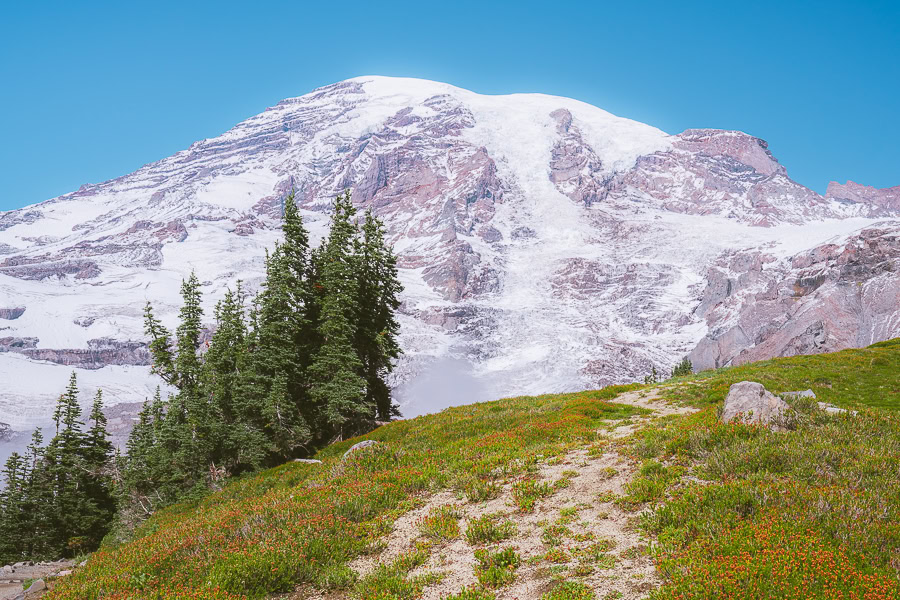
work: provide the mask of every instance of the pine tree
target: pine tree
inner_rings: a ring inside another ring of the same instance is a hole
[[[675,377],[680,376],[689,375],[693,373],[693,369],[691,361],[688,357],[684,357],[680,363],[673,369],[671,377]]]
[[[107,428],[107,419],[103,410],[102,390],[98,389],[95,396],[89,416],[90,427],[85,440],[85,457],[91,470],[97,472],[107,465],[113,455],[113,446],[109,439]]]
[[[32,492],[40,522],[39,527],[41,548],[32,550],[34,554],[50,557],[71,556],[83,550],[95,548],[106,531],[115,511],[110,479],[103,469],[111,454],[111,448],[105,430],[105,418],[102,413],[102,394],[98,393],[91,415],[93,426],[88,434],[83,433],[76,376],[73,372],[65,393],[60,397],[56,408],[57,432],[42,454],[33,473]],[[40,436],[36,434],[32,445],[36,447],[40,441]],[[37,449],[29,452],[37,455]]]
[[[148,301],[144,310],[145,334],[151,339],[148,347],[153,360],[151,368],[152,372],[158,375],[167,383],[171,385],[176,385],[176,376],[173,352],[171,346],[171,334],[153,314],[152,306]]]
[[[393,368],[393,361],[397,359],[401,352],[398,340],[399,326],[394,314],[400,305],[399,295],[403,288],[399,281],[395,255],[385,243],[383,225],[368,210],[362,229],[362,239],[359,245],[358,261],[359,308],[357,318],[356,348],[362,362],[367,391],[366,403],[375,405],[379,419],[386,420],[399,414],[396,405],[392,404],[390,397],[390,389],[385,380]]]
[[[285,198],[283,226],[284,239],[266,259],[266,277],[261,291],[257,296],[251,316],[252,327],[248,337],[247,369],[242,380],[242,395],[245,402],[256,408],[263,419],[260,424],[268,439],[270,451],[282,459],[294,455],[312,440],[312,422],[314,417],[308,390],[307,372],[316,344],[315,321],[317,309],[311,285],[311,270],[308,234],[304,226],[292,192]]]
[[[31,443],[27,446],[24,461],[27,476],[24,482],[23,503],[23,516],[21,520],[26,531],[39,532],[46,530],[46,518],[45,511],[50,499],[44,473],[43,457],[44,453],[42,431],[37,427],[32,434]],[[32,557],[40,556],[42,551],[41,542],[39,537],[32,535],[25,540],[23,551],[25,556]]]
[[[321,344],[309,369],[310,395],[317,411],[322,430],[319,434],[344,436],[353,433],[360,423],[374,416],[374,407],[367,399],[366,381],[361,375],[363,365],[354,345],[356,332],[355,323],[359,309],[359,286],[354,245],[357,229],[353,221],[355,211],[348,193],[335,200],[330,232],[322,252],[317,254],[318,285],[321,285],[321,309],[318,330]]]
[[[92,548],[98,546],[116,512],[116,500],[113,492],[114,483],[110,474],[113,456],[113,445],[109,440],[106,417],[103,411],[102,391],[98,389],[93,402],[89,419],[91,426],[84,438],[82,450],[85,477],[82,495],[85,500],[85,513],[82,517],[80,529],[87,547]]]
[[[5,486],[0,493],[0,561],[4,564],[20,560],[25,557],[24,551],[27,536],[31,534],[28,527],[24,496],[25,484],[28,477],[27,466],[21,456],[14,452],[10,456],[6,462],[2,473]]]
[[[201,340],[203,311],[201,306],[202,296],[199,280],[193,271],[189,278],[182,282],[181,293],[183,303],[180,312],[180,323],[176,331],[176,340],[177,354],[174,361],[176,376],[175,386],[182,392],[192,395],[196,395],[200,382],[202,366],[202,362],[198,353]]]
[[[76,376],[73,372],[65,393],[60,397],[54,413],[58,431],[50,442],[45,453],[46,461],[46,474],[51,501],[47,515],[47,529],[46,540],[49,551],[60,556],[64,555],[71,549],[71,545],[80,546],[81,542],[79,534],[81,518],[86,511],[84,493],[85,467],[82,453],[83,437],[80,418],[81,411],[78,401],[78,393]]]
[[[239,280],[235,291],[228,290],[225,296],[215,307],[216,330],[203,361],[203,390],[212,411],[212,421],[211,434],[215,442],[208,462],[221,466],[229,472],[258,468],[265,461],[267,441],[258,424],[260,415],[257,407],[251,402],[247,402],[241,393],[240,384],[246,365],[248,334],[244,313],[244,294]]]

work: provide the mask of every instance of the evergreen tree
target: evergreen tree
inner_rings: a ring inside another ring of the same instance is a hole
[[[116,512],[116,502],[114,494],[114,483],[111,476],[113,453],[113,445],[109,440],[106,417],[103,411],[102,391],[98,389],[94,399],[89,417],[91,426],[84,438],[82,453],[86,478],[82,495],[86,501],[81,527],[87,546],[92,548],[98,546]]]
[[[684,357],[680,363],[673,369],[671,377],[675,377],[680,376],[689,375],[693,373],[693,369],[691,361],[688,357]]]
[[[398,342],[399,326],[394,314],[400,305],[399,294],[403,289],[399,281],[395,255],[385,243],[383,225],[368,210],[362,229],[362,238],[359,245],[358,262],[359,305],[356,323],[356,348],[362,362],[367,391],[366,403],[376,406],[378,419],[387,420],[400,413],[391,401],[390,390],[384,378],[393,370],[393,362],[402,353]]]
[[[151,304],[147,302],[144,311],[145,333],[150,340],[148,347],[153,360],[151,368],[152,372],[158,375],[167,383],[171,385],[176,385],[176,379],[174,359],[174,354],[171,347],[171,334],[154,315]]]
[[[259,467],[265,461],[267,441],[258,424],[260,415],[253,403],[245,401],[240,389],[240,382],[245,369],[248,334],[244,313],[244,294],[239,280],[235,291],[228,290],[225,296],[215,307],[216,330],[203,361],[203,389],[212,412],[211,432],[215,442],[209,463],[220,465],[230,472]]]
[[[321,308],[318,332],[322,342],[309,369],[310,394],[321,423],[322,430],[319,434],[344,436],[353,433],[360,424],[374,415],[374,406],[367,398],[366,380],[361,376],[363,364],[354,346],[356,331],[355,323],[359,310],[359,287],[354,242],[357,230],[353,220],[355,211],[348,193],[336,199],[329,233],[321,253],[317,254],[318,285],[321,285]]]
[[[247,404],[257,409],[263,417],[261,424],[268,441],[270,451],[280,458],[290,457],[309,444],[313,436],[311,423],[314,417],[308,390],[306,372],[315,348],[315,297],[311,287],[311,270],[307,233],[296,205],[293,191],[285,198],[283,227],[284,239],[266,259],[266,278],[251,315],[252,328],[248,338],[248,368],[243,378],[242,395]]]
[[[21,456],[14,452],[9,457],[2,472],[5,487],[0,492],[0,562],[5,564],[22,560],[25,555],[23,551],[27,541],[27,536],[31,535],[28,525],[24,494],[25,484],[28,477],[27,466]]]

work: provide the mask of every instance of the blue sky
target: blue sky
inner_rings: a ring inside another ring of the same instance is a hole
[[[573,97],[674,133],[694,126],[739,129],[763,138],[795,179],[822,193],[829,180],[852,180],[880,187],[900,185],[900,2],[652,2],[467,2],[300,2],[50,2],[5,2],[0,21],[0,210],[23,206],[127,173],[223,131],[282,99],[352,76],[371,74],[419,77],[443,81],[483,93],[540,92]]]

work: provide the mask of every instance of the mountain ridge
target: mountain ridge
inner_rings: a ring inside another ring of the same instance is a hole
[[[406,288],[402,319],[406,356],[397,369],[397,389],[446,358],[462,358],[478,385],[478,400],[509,393],[556,391],[637,380],[654,366],[663,370],[690,353],[698,368],[802,350],[827,351],[886,339],[900,334],[896,239],[900,225],[895,190],[835,183],[823,197],[791,180],[763,141],[740,132],[695,129],[672,135],[578,101],[540,94],[485,96],[438,82],[361,76],[286,99],[224,132],[129,174],[18,210],[0,214],[0,310],[25,309],[16,319],[0,320],[0,373],[12,383],[0,399],[0,420],[24,428],[42,417],[71,366],[92,368],[82,379],[89,390],[109,380],[111,402],[142,400],[155,384],[134,343],[142,341],[141,308],[150,299],[165,321],[173,321],[179,280],[195,268],[204,283],[208,308],[236,278],[253,288],[261,278],[263,252],[277,241],[281,199],[293,186],[315,240],[325,234],[329,199],[349,188],[358,207],[371,209],[386,222]],[[407,414],[429,410],[407,398]],[[817,286],[795,290],[798,279],[818,282]],[[78,352],[100,346],[106,354]]]

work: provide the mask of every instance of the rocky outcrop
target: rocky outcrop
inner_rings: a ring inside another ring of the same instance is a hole
[[[605,199],[607,192],[606,186],[610,179],[608,173],[604,173],[602,162],[590,146],[585,142],[579,129],[574,125],[572,113],[565,109],[558,109],[550,114],[556,121],[559,138],[551,150],[550,179],[562,193],[574,201],[590,205]]]
[[[726,423],[733,421],[748,423],[767,425],[778,428],[787,415],[790,409],[786,402],[766,390],[764,386],[758,383],[749,381],[743,381],[731,385],[725,399],[721,416],[721,420]]]
[[[0,352],[23,352],[26,350],[35,348],[39,341],[38,338],[30,337],[18,337],[9,336],[5,337],[0,337]]]
[[[706,320],[708,333],[690,354],[691,361],[698,370],[745,363],[773,357],[828,352],[866,345],[898,335],[900,319],[900,227],[896,223],[862,230],[837,243],[824,244],[782,260],[762,251],[742,251],[723,258],[709,270],[704,296],[696,312]]]
[[[771,154],[765,141],[737,131],[707,130],[692,129],[676,136],[671,149],[640,157],[633,169],[621,175],[611,184],[610,197],[617,204],[656,207],[673,212],[702,216],[713,215],[739,221],[753,226],[770,227],[784,223],[801,224],[813,219],[842,218],[856,214],[839,203],[823,197],[790,179],[785,170]]]
[[[15,307],[13,308],[0,308],[0,319],[7,320],[13,320],[17,319],[23,315],[26,309],[25,307]]]
[[[34,360],[47,361],[62,365],[87,369],[97,369],[109,365],[151,365],[151,358],[146,343],[134,341],[119,341],[107,338],[88,340],[86,349],[56,349],[29,347],[15,350]]]
[[[13,437],[15,433],[7,423],[0,422],[0,443],[7,441]]]
[[[834,182],[829,183],[825,197],[848,205],[857,210],[861,214],[868,216],[896,216],[900,210],[900,186],[880,189],[848,181],[845,185]]]
[[[352,454],[360,450],[380,444],[380,442],[373,440],[365,440],[355,444],[348,449],[344,454],[342,458],[345,459],[349,457]]]
[[[73,259],[65,259],[59,260],[48,256],[31,258],[20,256],[13,256],[0,261],[0,273],[12,277],[25,280],[44,280],[50,278],[62,279],[71,276],[76,280],[85,279],[91,279],[99,276],[101,271],[96,261]]]
[[[24,338],[8,336],[0,338],[0,352],[14,352],[22,354],[34,360],[46,361],[70,367],[97,369],[107,365],[150,365],[150,355],[146,343],[131,341],[119,341],[107,338],[89,340],[85,349],[62,349],[38,348],[39,339],[31,337]]]

